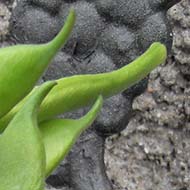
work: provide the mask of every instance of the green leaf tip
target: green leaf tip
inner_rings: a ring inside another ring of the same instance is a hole
[[[41,108],[39,119],[42,121],[53,116],[73,110],[91,104],[100,93],[105,99],[121,92],[138,82],[144,78],[155,68],[166,60],[167,54],[166,48],[163,44],[156,42],[151,45],[149,49],[135,60],[129,64],[117,70],[111,72],[98,74],[76,75],[77,76],[68,77],[57,80],[58,85],[53,89],[44,101]]]
[[[65,43],[69,37],[74,25],[75,21],[75,11],[71,10],[62,29],[56,37],[50,42],[45,44],[33,45],[19,45],[3,48],[0,49],[0,87],[1,85],[0,94],[0,118],[8,112],[21,100],[30,92],[45,70],[57,52]],[[14,96],[12,94],[14,91]]]
[[[141,80],[145,77],[155,68],[166,60],[167,56],[167,51],[165,46],[158,42],[154,42],[145,53],[140,56],[135,60],[129,64],[117,70],[111,72],[98,74],[80,75],[73,76],[71,77],[67,77],[57,80],[57,84],[48,95],[44,100],[40,108],[39,117],[39,121],[44,121],[49,119],[57,115],[89,105],[96,99],[100,93],[103,97],[103,98],[107,98],[116,94],[120,93]],[[0,121],[0,130],[3,130],[14,115],[20,108],[23,103],[21,102],[9,113],[4,117]]]
[[[80,119],[81,123],[82,121],[86,122],[87,120],[91,122],[90,123],[86,123],[87,126],[88,124],[88,126],[92,124],[92,122],[95,118],[101,109],[103,102],[103,96],[101,95],[99,95],[96,101],[91,109],[86,115],[81,118]]]
[[[76,18],[76,14],[74,9],[70,9],[69,15],[68,16],[66,20],[62,29],[61,30],[53,40],[48,43],[49,47],[50,46],[52,50],[52,52],[54,51],[58,51],[58,49],[59,49],[65,44],[71,33],[73,29],[75,22]]]
[[[44,188],[45,168],[45,151],[43,143],[40,132],[37,126],[37,115],[36,111],[42,101],[47,94],[53,87],[57,83],[53,82],[49,82],[44,84],[33,94],[31,96],[24,105],[15,116],[8,126],[4,132],[0,137],[0,148],[1,152],[0,161],[0,190],[13,190],[17,189],[22,190],[40,190]]]
[[[40,124],[40,130],[42,134],[45,147],[46,157],[46,176],[48,176],[58,165],[64,158],[67,154],[71,148],[72,146],[76,141],[78,137],[86,128],[90,126],[97,116],[101,109],[103,100],[102,96],[99,96],[93,106],[90,110],[86,115],[79,119],[74,120],[68,119],[56,119],[47,121]]]
[[[164,62],[167,58],[167,49],[165,45],[159,42],[153,42],[155,43],[151,44],[151,47],[150,45],[149,51],[153,51],[153,49],[155,53],[160,55],[157,57],[159,58],[157,62],[157,65],[154,65],[152,62],[153,68],[154,68]],[[151,52],[152,54],[154,53],[152,52]]]

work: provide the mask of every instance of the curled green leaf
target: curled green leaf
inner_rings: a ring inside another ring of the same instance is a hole
[[[50,42],[45,44],[37,45],[18,45],[4,48],[0,49],[0,118],[8,112],[14,106],[25,96],[30,92],[37,81],[56,53],[65,43],[69,36],[72,30],[75,20],[75,13],[72,9],[66,21],[64,26],[58,35]]]
[[[0,190],[41,190],[44,188],[45,166],[45,151],[43,143],[40,132],[37,126],[37,110],[40,104],[44,98],[51,89],[55,84],[55,82],[48,82],[40,87],[28,100],[19,112],[17,113],[4,132],[0,137],[0,151],[1,149],[0,158]]]
[[[64,158],[67,154],[77,139],[80,134],[89,126],[90,126],[95,119],[101,108],[103,99],[102,100],[102,96],[99,96],[99,97],[91,109],[86,115],[81,118],[76,120],[66,119],[56,119],[43,122],[40,125],[40,130],[42,134],[46,155],[46,176],[48,176],[57,166]]]
[[[112,72],[99,74],[87,75],[77,75],[72,77],[68,77],[57,80],[58,85],[52,90],[44,100],[40,108],[39,117],[39,121],[43,121],[51,118],[59,114],[67,112],[90,104],[95,101],[96,97],[100,94],[105,98],[112,96],[125,90],[132,85],[138,82],[149,74],[153,69],[166,60],[167,55],[167,51],[165,46],[161,43],[155,42],[150,47],[144,54],[131,63],[119,69]],[[21,102],[16,106],[4,117],[0,121],[0,129],[2,132],[14,115],[22,106],[23,102],[25,102],[27,98]]]

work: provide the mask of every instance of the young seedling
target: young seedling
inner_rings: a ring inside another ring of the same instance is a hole
[[[40,129],[45,147],[46,155],[46,176],[48,176],[57,166],[64,158],[67,154],[76,140],[79,136],[86,128],[92,124],[100,110],[102,106],[102,102],[103,102],[102,96],[99,96],[97,100],[91,109],[86,115],[79,119],[74,120],[70,119],[57,119],[46,121],[40,124]]]
[[[55,84],[55,82],[51,82],[41,86],[29,99],[19,112],[16,115],[2,135],[0,137],[0,154],[1,152],[0,161],[0,190],[42,190],[44,186],[45,168],[45,151],[40,132],[37,126],[37,110],[41,102],[46,95],[49,91]]]
[[[49,43],[40,45],[21,45],[0,49],[0,129],[1,133],[0,138],[0,190],[43,190],[46,177],[51,173],[67,154],[78,137],[95,119],[101,108],[102,104],[103,98],[107,98],[121,92],[142,79],[156,67],[165,61],[167,54],[165,46],[157,42],[152,44],[148,50],[136,60],[120,69],[107,73],[88,75],[79,75],[60,79],[56,81],[48,82],[31,90],[53,57],[66,41],[73,27],[75,19],[75,12],[71,10],[64,27],[58,35]],[[53,119],[58,115],[82,107],[92,104],[96,99],[96,102],[88,113],[83,117],[77,120],[61,119]],[[14,96],[11,95],[14,91]]]
[[[125,90],[132,85],[136,83],[145,77],[157,66],[162,63],[166,60],[167,54],[166,47],[162,44],[157,42],[152,44],[148,50],[142,55],[134,61],[118,70],[112,72],[99,74],[87,75],[77,75],[72,77],[68,77],[57,80],[57,85],[48,95],[43,102],[40,108],[39,117],[39,121],[44,121],[53,117],[59,114],[63,113],[82,107],[86,106],[90,104],[95,101],[96,97],[100,94],[105,98],[112,96]],[[0,119],[0,131],[4,130],[9,122],[22,106],[25,101],[30,97],[32,93],[17,105],[6,115]],[[33,90],[34,92],[38,87]]]
[[[39,45],[18,45],[4,48],[0,49],[0,118],[5,114],[16,104],[30,92],[52,59],[60,48],[64,45],[68,38],[71,32],[75,22],[75,11],[71,10],[67,19],[64,26],[60,32],[53,40],[48,43]]]
[[[44,189],[45,179],[57,166],[67,154],[79,135],[94,121],[101,108],[103,99],[100,95],[99,97],[91,110],[83,117],[77,120],[68,120],[64,119],[55,120],[51,120],[41,124],[40,130],[39,131],[37,120],[37,110],[40,104],[46,95],[57,82],[47,82],[37,89],[26,102],[13,119],[0,137],[0,150],[1,154],[0,159],[0,190],[27,190],[40,190]]]

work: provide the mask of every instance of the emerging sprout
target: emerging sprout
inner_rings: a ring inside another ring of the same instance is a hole
[[[112,96],[125,90],[132,85],[136,83],[145,77],[156,67],[160,64],[164,62],[167,56],[167,52],[165,46],[157,42],[153,43],[147,51],[133,62],[115,71],[107,73],[87,75],[77,75],[72,77],[68,77],[57,80],[57,84],[55,88],[50,92],[43,102],[40,108],[39,117],[39,121],[47,120],[59,114],[67,112],[91,104],[97,97],[100,94],[105,98]],[[24,103],[38,87],[37,87],[22,101],[17,105],[6,115],[0,119],[0,131],[4,130],[17,111],[21,108]]]
[[[75,18],[75,14],[72,9],[62,30],[51,42],[40,45],[21,45],[9,47],[0,50],[0,129],[1,133],[0,138],[0,190],[40,190],[44,189],[44,183],[45,179],[55,168],[59,164],[69,151],[79,135],[94,121],[101,108],[103,99],[114,95],[121,92],[142,79],[156,67],[165,61],[167,54],[165,46],[157,42],[151,45],[149,49],[136,60],[120,69],[107,73],[88,75],[79,75],[60,79],[56,81],[48,82],[33,89],[34,85],[57,52],[61,48],[68,38],[74,24]],[[93,103],[96,99],[96,101],[90,111],[84,116],[78,120],[60,119],[51,119],[58,115]]]
[[[58,35],[50,42],[45,44],[39,45],[18,45],[4,48],[0,49],[0,118],[5,114],[25,96],[30,92],[52,59],[60,48],[64,45],[70,34],[74,25],[75,21],[75,13],[72,9],[66,21],[64,26]]]

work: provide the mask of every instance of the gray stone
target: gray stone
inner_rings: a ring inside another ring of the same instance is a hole
[[[65,50],[65,51],[70,52],[71,52],[74,46],[76,45],[76,54],[78,55],[85,54],[90,51],[94,49],[97,43],[99,37],[102,31],[104,26],[102,20],[102,19],[97,12],[94,5],[84,1],[77,1],[76,3],[70,4],[65,5],[64,3],[60,12],[60,18],[64,18],[68,15],[68,11],[71,7],[75,9],[76,11],[77,18],[76,19],[76,23],[70,39],[66,45]]]
[[[55,14],[59,10],[62,0],[52,0],[48,1],[44,0],[29,0],[30,3],[40,7],[44,9],[48,10],[53,14]]]
[[[168,13],[169,18],[173,28],[174,41],[173,42],[173,49],[175,56],[176,59],[182,64],[188,63],[189,66],[190,60],[189,52],[190,46],[190,21],[189,23],[190,17],[190,8],[189,10],[190,2],[187,0],[182,0],[178,5],[171,8]]]
[[[8,8],[1,2],[0,3],[0,42],[1,42],[6,39],[6,37],[8,33],[9,21],[11,13],[10,12]]]
[[[188,39],[190,35],[185,31],[189,30],[189,18],[188,13],[190,9],[190,5],[188,0],[184,0],[178,4],[171,8],[168,13],[173,30],[173,50],[175,57],[168,58],[167,62],[150,74],[149,83],[147,91],[136,99],[133,104],[133,108],[136,113],[129,123],[127,128],[119,135],[114,136],[108,139],[106,145],[106,150],[105,159],[108,170],[109,177],[113,180],[117,188],[123,190],[127,188],[131,190],[141,189],[144,190],[148,189],[161,190],[189,190],[190,179],[189,172],[190,140],[189,132],[190,126],[189,120],[190,82],[189,77],[190,72]],[[157,3],[159,1],[150,1],[153,3]]]
[[[139,43],[140,43],[142,48],[144,49],[148,48],[149,44],[155,42],[155,41],[159,41],[168,44],[170,44],[171,40],[171,37],[168,29],[168,25],[166,20],[165,15],[163,12],[159,12],[149,17],[146,22],[143,23],[141,31],[139,32],[140,36]]]
[[[126,1],[124,0],[120,0],[116,1],[112,0],[106,1],[108,0],[99,0],[96,2],[97,8],[97,9],[100,13],[100,14],[109,16],[109,18],[117,22],[120,22],[124,24],[129,25],[133,27],[137,27],[144,21],[147,16],[151,14],[152,11],[147,0],[142,1],[136,0],[130,0]]]
[[[179,81],[179,76],[180,74],[177,68],[178,67],[173,66],[175,65],[173,64],[168,65],[170,64],[167,65],[161,69],[160,74],[160,76],[164,84],[164,85],[168,86],[175,85],[177,81],[178,79]]]
[[[100,46],[107,55],[111,57],[115,64],[119,66],[120,67],[123,65],[125,65],[134,59],[138,53],[138,48],[136,44],[136,36],[135,34],[131,32],[125,27],[118,27],[113,25],[109,25],[104,31],[101,36]]]
[[[24,2],[20,1],[14,10],[13,14],[14,16],[11,21],[12,22],[14,23],[14,27],[12,27],[13,38],[14,38],[20,43],[39,43],[46,42],[52,39],[57,33],[60,27],[59,25],[59,21],[56,16],[52,16],[46,11],[45,11],[39,7],[34,8],[33,6],[29,5]],[[18,18],[20,19],[16,22],[14,18]]]

